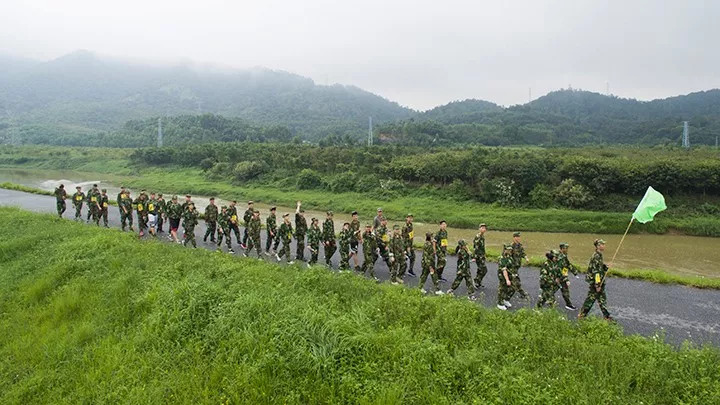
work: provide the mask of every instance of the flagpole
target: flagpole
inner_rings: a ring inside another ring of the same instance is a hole
[[[613,256],[609,266],[607,267],[612,267],[612,266],[622,244],[629,231],[630,228],[635,219],[633,215],[628,226],[619,243]],[[600,283],[601,287],[602,286],[609,270],[608,268],[608,271],[603,277]]]

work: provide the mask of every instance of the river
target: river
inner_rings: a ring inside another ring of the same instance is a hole
[[[629,234],[626,239],[613,266],[620,269],[662,269],[678,274],[720,278],[720,238],[701,237],[669,234],[662,235],[644,234]],[[112,175],[92,174],[70,171],[7,169],[0,169],[0,182],[9,182],[52,191],[59,183],[64,183],[69,193],[74,192],[75,185],[81,185],[85,191],[96,183],[102,188],[107,188],[110,196],[114,199],[119,190],[118,178]],[[597,237],[607,241],[606,262],[609,262],[622,235],[575,233],[522,232],[522,239],[528,254],[533,257],[541,257],[545,251],[558,247],[559,243],[566,242],[570,244],[570,258],[578,266],[585,267],[593,251],[593,242]],[[513,239],[510,231],[492,231],[492,224],[488,224],[490,230],[486,234],[487,246],[497,251],[501,249],[502,243],[508,243]],[[476,230],[454,228],[449,223],[448,230],[450,244],[454,246],[458,239],[464,238],[471,243]],[[435,232],[438,228],[437,224],[427,224],[415,220],[416,243],[420,242],[425,232]],[[344,221],[349,221],[351,215],[343,213],[335,213],[335,224],[338,231]],[[201,213],[208,202],[208,196],[192,196]],[[376,212],[361,212],[360,219],[362,224],[371,223]],[[306,215],[309,223],[311,217],[317,217],[322,222],[326,216],[324,212],[307,210]],[[259,209],[263,218],[267,215],[270,205],[258,202],[254,206]],[[278,206],[278,215],[287,212],[294,212],[294,208]],[[246,201],[238,201],[239,212],[246,208]],[[397,221],[389,221],[389,227],[396,223],[403,223],[400,217]],[[226,205],[226,201],[218,200],[217,205]],[[170,200],[170,194],[165,193],[166,200]],[[137,189],[132,195],[137,195]]]

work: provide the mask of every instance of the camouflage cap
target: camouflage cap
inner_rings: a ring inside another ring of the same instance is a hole
[[[377,207],[377,212],[382,212],[383,210],[383,209],[379,207],[378,209]]]
[[[253,204],[255,203],[252,201],[248,201],[248,205]]]
[[[503,246],[503,250],[512,250],[512,244],[504,244]]]
[[[188,194],[184,196],[187,198],[191,198],[191,195]]]
[[[81,189],[81,186],[76,186],[76,189]]]
[[[100,191],[104,192],[107,192],[107,189],[104,188]]]
[[[365,227],[368,228],[372,228],[372,225],[370,223],[366,223]]]
[[[432,234],[433,236],[432,232],[426,232],[425,236],[427,237],[425,238],[432,238]]]
[[[281,216],[284,218],[289,217],[290,214],[289,213],[285,213]]]
[[[480,223],[479,226],[479,228],[483,227],[487,227],[485,223]]]
[[[398,225],[394,225],[393,228],[393,230],[400,230],[400,226]]]
[[[549,252],[555,257],[559,256],[559,254],[560,254],[558,250],[556,250],[554,249]]]
[[[210,197],[209,199],[210,201],[214,201],[216,199],[214,197]]]
[[[460,239],[459,241],[458,239],[458,245],[461,246],[466,246],[466,241],[464,239]]]
[[[258,210],[254,210],[253,212],[254,214],[258,214],[261,212]]]
[[[178,199],[177,195],[173,195],[171,199],[173,200],[177,200]]]
[[[412,213],[408,213],[406,216],[406,218],[410,217],[414,217]]]
[[[602,239],[597,239],[594,241],[594,245],[597,246],[601,244],[605,245],[603,244],[607,243]]]
[[[358,215],[358,212],[356,211],[354,211],[350,214],[353,215]]]
[[[162,193],[158,193],[158,197],[163,197],[163,194]]]
[[[519,232],[514,232],[513,235],[513,237],[517,237],[521,236],[521,233]]]
[[[227,210],[227,206],[223,205],[222,207],[221,205],[221,210]]]
[[[568,248],[569,246],[569,244],[567,243],[560,243],[559,247],[562,249],[563,248]]]
[[[331,216],[333,215],[333,211],[327,211],[326,214],[327,215]]]
[[[272,206],[270,209],[270,211],[276,211],[277,207],[276,206]]]

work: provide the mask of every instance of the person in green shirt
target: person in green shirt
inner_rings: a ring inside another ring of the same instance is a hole
[[[369,274],[374,280],[378,281],[378,279],[375,275],[374,268],[374,264],[377,258],[377,249],[378,243],[371,224],[366,224],[364,233],[362,235],[363,252],[364,260],[361,268],[363,273],[369,272]]]
[[[350,227],[350,223],[345,222],[343,225],[342,229],[340,233],[340,240],[339,247],[340,257],[339,270],[342,271],[349,270],[349,259],[351,252],[351,244],[353,237],[353,232]]]
[[[318,259],[320,245],[320,241],[322,237],[322,232],[319,226],[319,220],[316,218],[312,218],[310,227],[307,234],[308,247],[311,252],[311,257],[308,263],[308,267],[309,267],[317,263]]]
[[[406,214],[406,221],[402,229],[402,234],[405,244],[405,255],[407,259],[407,265],[404,269],[411,277],[415,277],[414,267],[416,256],[415,257],[414,240],[414,231],[413,222],[414,216],[411,214]],[[405,259],[402,260],[405,262]]]
[[[401,277],[401,267],[404,272],[405,260],[404,261],[405,253],[405,244],[401,234],[400,226],[396,225],[393,228],[393,234],[389,244],[390,279],[392,284],[405,283]],[[386,221],[383,217],[382,221]]]
[[[109,228],[108,221],[109,199],[106,189],[102,189],[100,198],[99,202],[101,211],[100,210],[100,215],[103,220],[104,227]]]
[[[59,217],[61,218],[66,209],[66,203],[67,193],[64,187],[64,184],[61,184],[55,189],[54,194],[56,198],[56,207]]]
[[[305,261],[304,251],[305,249],[305,238],[308,228],[307,221],[304,215],[304,211],[301,207],[301,201],[297,201],[296,209],[295,214],[295,227],[296,249],[296,260]]]
[[[605,248],[605,240],[599,239],[594,241],[595,251],[589,262],[587,277],[589,285],[589,289],[587,297],[578,316],[579,319],[585,318],[597,300],[605,319],[609,321],[614,321],[607,309],[607,299],[605,289],[605,278],[609,267],[604,264],[603,255]]]
[[[117,202],[120,215],[121,228],[124,232],[126,228],[126,224],[129,224],[129,228],[131,232],[135,230],[133,229],[132,200],[129,190],[128,190],[122,185],[117,197]]]
[[[186,209],[182,215],[183,221],[183,245],[186,246],[189,244],[192,244],[193,248],[197,248],[195,237],[194,228],[198,224],[198,220],[199,214],[195,208],[194,203],[189,202]]]
[[[274,206],[270,208],[270,213],[266,219],[266,231],[267,235],[265,249],[265,255],[269,256],[274,253],[274,249],[272,247],[273,242],[277,235],[277,228],[276,207]]]
[[[280,226],[278,232],[278,236],[282,242],[282,246],[279,252],[276,254],[276,258],[279,263],[282,259],[282,257],[285,257],[289,264],[293,264],[294,262],[291,257],[290,247],[293,235],[293,229],[292,225],[290,221],[290,214],[287,213],[283,215],[283,222]]]
[[[447,262],[446,255],[447,257],[448,240],[447,225],[446,221],[442,220],[439,224],[440,229],[438,231],[435,235],[434,242],[434,247],[435,255],[437,260],[436,265],[436,272],[440,281],[447,281],[443,276],[443,272]]]
[[[326,266],[330,267],[332,257],[337,249],[336,240],[333,217],[333,211],[327,211],[326,215],[326,219],[323,224],[323,235],[324,255]]]
[[[558,287],[562,291],[562,295],[565,302],[565,308],[569,310],[575,310],[577,309],[572,303],[570,299],[570,282],[568,277],[570,272],[578,279],[578,272],[576,266],[569,262],[568,253],[569,244],[565,243],[559,244],[560,250],[558,258],[558,266],[561,272],[560,283]]]
[[[170,202],[166,206],[167,211],[167,215],[170,223],[170,239],[177,243],[182,243],[179,239],[177,234],[180,224],[184,210],[182,206],[178,201],[178,197],[175,195],[173,195]]]
[[[510,277],[513,266],[512,251],[512,244],[506,244],[503,248],[503,253],[498,263],[498,284],[497,305],[497,309],[504,310],[512,306],[509,300],[509,293],[512,287],[512,283]]]
[[[75,209],[75,216],[74,221],[81,221],[82,219],[81,215],[83,204],[86,197],[82,190],[81,186],[76,186],[76,191],[72,197],[73,205]]]
[[[215,198],[211,197],[208,204],[205,209],[204,218],[206,225],[206,231],[203,238],[203,241],[206,242],[209,236],[211,242],[215,242],[215,237],[217,225],[218,215],[218,208],[215,204]]]
[[[487,273],[486,259],[485,238],[484,236],[487,230],[486,224],[482,223],[479,226],[479,231],[476,235],[473,241],[473,260],[476,264],[477,268],[477,272],[475,280],[475,287],[479,288],[483,287],[482,282],[483,279]]]
[[[475,300],[473,283],[470,270],[470,262],[471,260],[466,241],[463,239],[458,240],[458,248],[456,249],[457,261],[457,272],[456,277],[447,293],[452,294],[460,285],[463,280],[465,280],[469,300]]]
[[[158,197],[156,202],[157,206],[157,233],[164,233],[163,228],[164,220],[167,219],[167,215],[166,208],[167,204],[163,197],[163,193],[158,193]]]
[[[529,295],[527,293],[522,287],[521,281],[519,273],[523,258],[527,264],[529,260],[525,252],[520,238],[521,236],[520,232],[513,232],[512,254],[513,264],[510,274],[510,278],[512,283],[512,288],[508,295],[508,301],[516,292],[524,299],[529,299]]]
[[[542,308],[546,303],[552,307],[556,306],[555,292],[559,283],[558,258],[559,251],[553,250],[546,253],[546,260],[542,265],[540,269],[540,275],[539,280],[541,292],[539,298],[538,296],[537,308]]]
[[[421,261],[422,271],[419,282],[419,287],[424,295],[427,291],[423,288],[429,275],[430,276],[435,290],[435,294],[440,295],[445,293],[439,288],[439,283],[435,269],[435,256],[433,244],[433,234],[429,231],[425,236],[425,243],[423,249],[423,253]]]
[[[226,206],[222,206],[221,211],[218,217],[218,237],[217,244],[218,248],[220,248],[224,236],[229,253],[235,253],[231,246],[230,221],[230,215]],[[221,251],[220,249],[217,250]]]
[[[243,254],[245,256],[249,255],[254,247],[256,251],[259,259],[261,256],[261,225],[260,212],[257,210],[253,210],[253,215],[250,220],[248,226],[248,239],[247,243],[246,248]]]

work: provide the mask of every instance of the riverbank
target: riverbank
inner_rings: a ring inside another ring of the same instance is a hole
[[[451,297],[424,297],[416,290],[376,283],[352,274],[336,274],[321,268],[276,265],[158,242],[138,242],[135,236],[8,208],[0,208],[0,279],[0,306],[4,315],[0,327],[0,399],[4,402],[170,402],[193,403],[277,402],[288,403],[406,403],[437,402],[458,404],[480,402],[526,403],[671,402],[716,403],[720,398],[719,354],[716,348],[685,345],[677,350],[658,339],[623,335],[620,328],[595,318],[576,323],[566,321],[554,311],[500,312]],[[497,374],[515,384],[511,391],[498,383]]]

